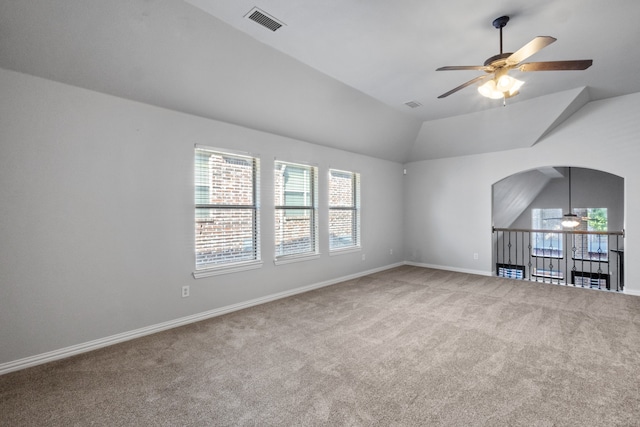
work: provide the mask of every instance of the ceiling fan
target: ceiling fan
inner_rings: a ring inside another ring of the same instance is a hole
[[[569,211],[560,218],[546,218],[546,220],[560,220],[562,227],[570,229],[576,228],[578,226],[583,222],[587,222],[592,219],[587,216],[579,216],[574,213],[572,209],[572,198],[571,194],[572,190],[571,176],[571,172],[572,168],[568,166],[568,187],[569,207]]]
[[[450,66],[440,67],[435,71],[466,70],[472,70],[485,71],[487,74],[475,78],[437,97],[444,98],[462,89],[475,83],[484,83],[477,89],[483,96],[495,99],[505,99],[517,95],[519,89],[524,82],[518,80],[508,75],[509,71],[515,68],[523,72],[538,71],[584,70],[590,67],[593,61],[591,59],[521,63],[525,60],[550,44],[556,41],[555,37],[545,36],[538,36],[515,52],[511,53],[503,53],[502,30],[509,20],[509,16],[502,16],[493,20],[493,26],[500,31],[500,54],[488,58],[482,66]]]

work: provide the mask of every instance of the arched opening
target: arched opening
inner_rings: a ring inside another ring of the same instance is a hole
[[[492,220],[494,229],[493,244],[493,258],[496,275],[518,279],[611,290],[623,290],[624,283],[624,179],[616,175],[593,169],[563,166],[549,166],[521,172],[498,181],[492,187]],[[576,228],[568,228],[562,225],[562,220],[569,212],[579,219]]]

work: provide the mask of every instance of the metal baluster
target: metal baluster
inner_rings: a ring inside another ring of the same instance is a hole
[[[616,278],[616,292],[619,292],[620,286],[620,280],[621,276],[620,267],[620,257],[618,252],[619,248],[619,236],[616,235],[616,243],[615,247],[616,251],[616,273],[617,271]]]
[[[502,264],[504,265],[505,258],[504,257],[504,236],[506,232],[507,231],[503,231],[502,234]],[[504,272],[504,269],[503,270]]]
[[[550,240],[549,257],[549,266],[548,264],[549,272],[549,279],[550,279],[549,283],[553,283],[552,270],[553,272],[553,259],[552,254],[553,256],[553,251],[554,237],[558,235],[556,233],[552,233],[552,236]]]
[[[598,289],[601,289],[601,279],[602,271],[601,264],[602,260],[601,235],[598,235],[598,271],[597,269],[598,277]]]
[[[516,242],[514,246],[515,246],[516,250],[516,265],[518,265],[518,233],[517,231],[513,232],[516,234]],[[517,275],[516,273],[516,277],[517,279]]]
[[[511,241],[511,231],[509,231],[508,240],[508,246],[507,244],[508,250],[508,264],[510,269],[512,268],[511,255],[511,250],[512,246]]]
[[[608,251],[607,254],[607,258],[609,262],[608,261],[607,268],[607,273],[608,279],[606,282],[606,286],[607,290],[610,290],[610,284],[612,275],[610,255]],[[607,241],[607,251],[611,246],[611,242],[610,237],[612,237],[608,234],[606,235]]]
[[[564,235],[563,257],[566,252],[565,261],[565,268],[564,270],[567,275],[564,280],[564,284],[567,285],[569,280],[569,275],[568,264],[569,254],[568,250],[569,246],[568,241],[569,243],[569,233],[563,233]]]
[[[537,251],[536,253],[537,255],[535,262],[536,266],[536,273],[539,269],[539,262],[542,262],[544,268],[544,258],[541,258]],[[538,244],[538,240],[539,240],[540,235],[539,232],[536,236],[536,245]],[[540,276],[536,276],[536,281],[538,281],[540,280]],[[544,256],[544,246],[542,249],[542,256]],[[540,246],[535,246],[538,247]],[[543,280],[544,282],[544,277]]]
[[[617,253],[617,263],[618,279],[616,285],[616,290],[618,291],[622,291],[624,286],[624,272],[620,270],[622,270],[624,261],[621,258],[622,255],[618,251]],[[616,249],[619,251],[620,250],[619,235],[617,235],[616,238]]]
[[[496,269],[496,275],[500,276],[500,273],[498,265],[500,264],[499,255],[499,232],[496,231],[494,226],[493,231],[495,234],[496,232],[496,237],[495,235],[496,241],[496,249],[495,253]]]
[[[591,252],[589,249],[589,238],[587,234],[587,252],[589,255],[589,287],[591,287],[591,279],[593,276],[593,259],[591,256]]]
[[[576,261],[576,254],[577,250],[576,241],[576,236],[574,233],[572,236],[572,263],[573,265],[571,271],[572,271],[572,275],[571,276],[573,280],[572,279],[572,284],[574,287],[576,286],[575,281],[575,273],[577,270],[575,263]]]
[[[583,233],[581,236],[581,243],[582,241],[581,250],[581,271],[584,272],[584,262],[585,258],[584,251],[584,242],[585,236]],[[584,277],[581,282],[581,286],[584,287]],[[587,249],[587,253],[588,255],[588,251]]]
[[[529,245],[528,243],[529,257],[528,263],[529,271],[529,280],[533,280],[532,263],[532,235],[530,231],[528,234],[529,240],[528,238]]]
[[[521,232],[522,251],[522,265],[524,269],[525,264],[525,260],[524,253],[525,255],[524,246],[524,232]],[[526,277],[526,267],[523,272],[522,280],[524,280]]]

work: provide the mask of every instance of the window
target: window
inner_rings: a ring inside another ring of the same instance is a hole
[[[276,259],[289,256],[312,255],[317,255],[317,167],[276,161],[274,169],[275,205],[275,251]]]
[[[330,250],[336,250],[360,247],[360,176],[356,173],[346,171],[332,170],[329,171],[329,240]]]
[[[544,232],[534,232],[531,237],[532,241],[532,255],[556,258],[562,258],[563,250],[563,237],[562,233]],[[549,230],[562,231],[562,226],[561,222],[563,214],[561,209],[551,208],[546,208],[542,209],[536,208],[532,210],[532,229],[539,230]]]
[[[608,259],[608,235],[595,234],[579,235],[575,235],[575,253],[572,255],[577,259],[600,260],[604,261]],[[574,208],[573,213],[577,215],[581,220],[577,230],[588,231],[607,231],[608,227],[607,208]]]
[[[525,265],[516,265],[510,264],[496,263],[497,276],[502,277],[517,279],[523,280],[526,276],[525,271]]]
[[[235,266],[260,260],[259,242],[258,195],[259,159],[243,155],[219,152],[198,145],[195,150],[195,234],[196,270]]]

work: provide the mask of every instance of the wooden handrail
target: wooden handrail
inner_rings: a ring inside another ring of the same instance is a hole
[[[573,230],[559,230],[537,229],[504,228],[492,227],[493,232],[499,231],[506,232],[522,232],[551,233],[566,234],[599,235],[613,235],[624,236],[624,230],[620,231],[595,231]]]

